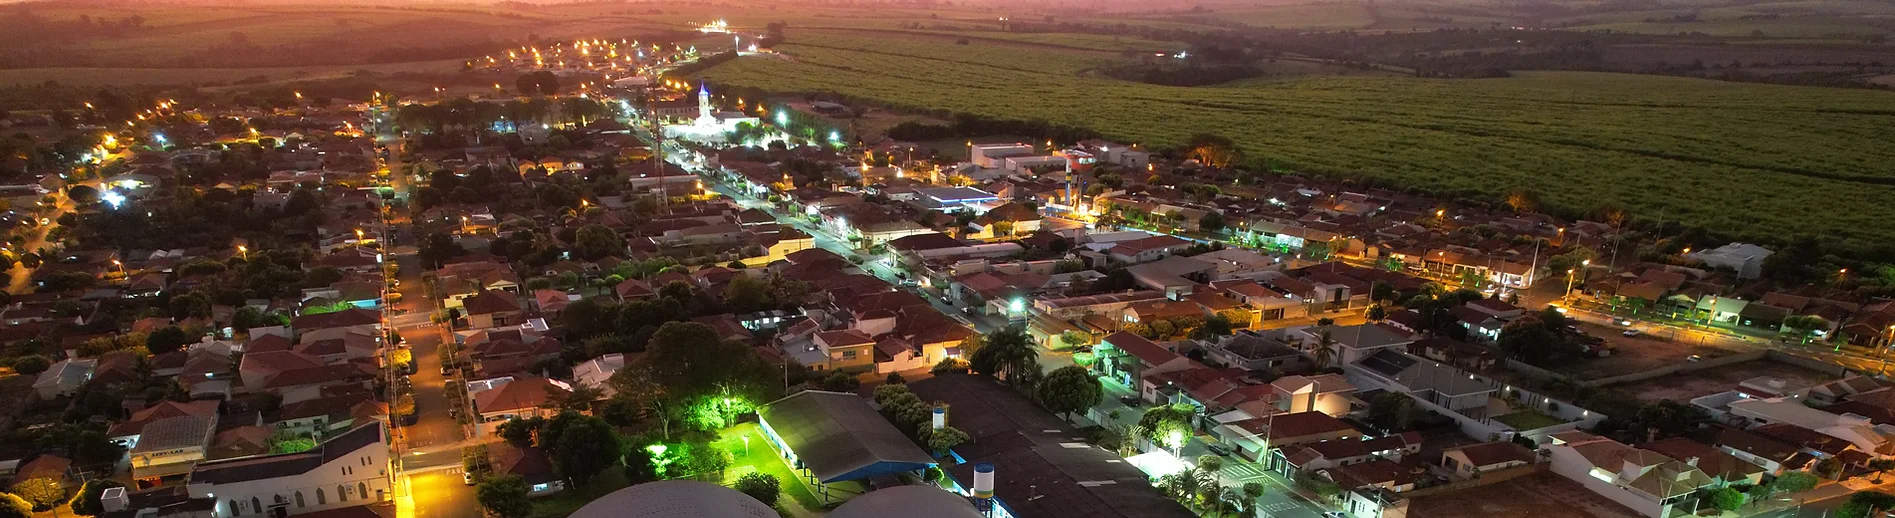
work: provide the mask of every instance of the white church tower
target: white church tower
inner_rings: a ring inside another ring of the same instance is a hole
[[[717,125],[717,121],[713,113],[713,108],[707,88],[703,83],[700,83],[700,90],[698,95],[699,109],[700,114],[696,122],[697,125],[703,127],[709,127]]]

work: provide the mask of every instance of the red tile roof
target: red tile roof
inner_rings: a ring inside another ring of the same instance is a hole
[[[1135,334],[1121,331],[1105,337],[1102,341],[1126,353],[1138,358],[1143,362],[1152,366],[1161,365],[1182,357],[1176,353],[1164,348],[1149,340]]]

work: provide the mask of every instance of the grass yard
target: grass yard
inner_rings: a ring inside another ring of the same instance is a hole
[[[1681,220],[1740,238],[1779,238],[1801,234],[1828,236],[1859,245],[1895,238],[1895,227],[1881,221],[1882,206],[1895,195],[1895,147],[1883,145],[1885,131],[1895,114],[1895,92],[1729,83],[1697,79],[1600,73],[1556,72],[1519,73],[1510,78],[1453,80],[1400,77],[1309,77],[1252,81],[1212,88],[1165,87],[1082,75],[1082,71],[1118,61],[1114,55],[985,44],[955,45],[931,41],[792,32],[782,51],[793,59],[738,59],[703,72],[709,80],[785,93],[836,92],[912,109],[966,112],[999,117],[1043,120],[1092,128],[1113,139],[1156,147],[1176,144],[1201,131],[1234,138],[1250,157],[1265,159],[1274,167],[1301,172],[1368,177],[1435,192],[1496,198],[1514,187],[1531,188],[1550,206],[1588,212],[1609,201],[1628,208],[1635,217]]]
[[[823,509],[824,505],[796,473],[781,459],[755,423],[744,423],[723,431],[713,445],[730,452],[735,459],[726,474],[725,486],[733,485],[739,477],[752,472],[761,472],[774,476],[779,480],[783,493],[806,509],[817,510]],[[743,437],[750,437],[747,454]]]
[[[1533,430],[1549,426],[1565,423],[1564,421],[1531,409],[1520,411],[1495,417],[1494,419],[1519,431]]]

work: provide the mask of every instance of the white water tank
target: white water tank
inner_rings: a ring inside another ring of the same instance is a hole
[[[100,499],[103,510],[108,513],[122,511],[126,510],[129,505],[129,498],[124,487],[113,487],[102,490]]]
[[[944,428],[946,424],[946,407],[936,406],[932,412],[932,429],[936,430],[940,430]]]
[[[979,463],[974,467],[973,486],[973,492],[975,497],[984,499],[993,498],[995,473],[995,466],[991,463]]]

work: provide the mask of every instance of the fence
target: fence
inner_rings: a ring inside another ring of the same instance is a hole
[[[1499,483],[1547,471],[1549,463],[1538,463],[1481,473],[1475,478],[1412,490],[1401,493],[1404,498],[1412,499]]]

